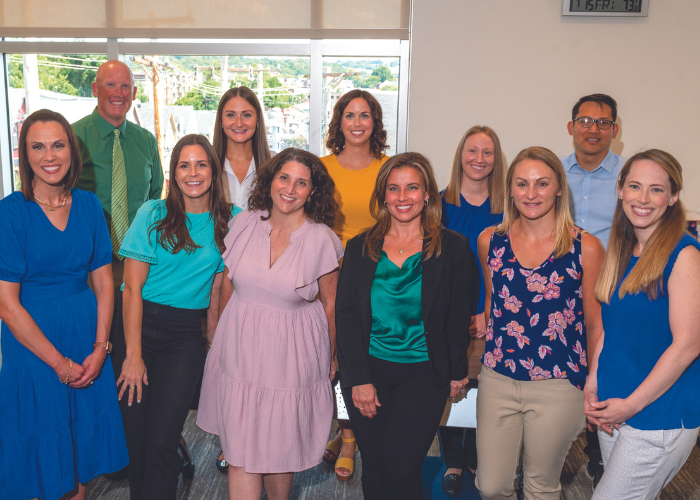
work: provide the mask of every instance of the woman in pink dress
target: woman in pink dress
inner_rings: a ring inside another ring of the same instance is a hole
[[[223,257],[226,267],[221,293],[222,312],[206,364],[197,424],[206,431],[218,434],[229,466],[229,497],[239,499],[260,499],[263,483],[269,500],[289,499],[294,473],[318,465],[325,447],[333,412],[331,381],[336,369],[332,361],[335,350],[335,300],[339,261],[343,254],[342,244],[332,230],[336,208],[333,182],[320,160],[308,152],[290,148],[277,155],[261,169],[249,202],[250,211],[241,213],[231,224]]]

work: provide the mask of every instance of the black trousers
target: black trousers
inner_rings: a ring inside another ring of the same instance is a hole
[[[141,403],[137,403],[135,396],[132,406],[128,406],[128,388],[119,404],[122,414],[130,459],[129,480],[131,500],[175,500],[181,462],[178,452],[179,439],[196,389],[202,377],[206,355],[206,343],[201,330],[201,310],[182,309],[161,305],[143,300],[142,342],[142,357],[147,370],[148,384],[143,386]],[[111,334],[113,346],[112,356],[115,378],[119,377],[126,354],[122,310],[121,292],[115,299],[115,313]]]
[[[438,387],[429,361],[407,364],[390,362],[370,356],[369,361],[372,379],[377,392],[377,397],[381,406],[377,408],[377,415],[372,420],[362,416],[352,403],[352,388],[343,389],[343,394],[362,459],[362,486],[365,500],[422,500],[422,464],[434,438],[449,394],[449,384]]]
[[[464,470],[467,467],[475,471],[477,467],[476,436],[476,428],[440,427],[439,428],[439,435],[442,446],[444,460],[447,468],[455,468]]]

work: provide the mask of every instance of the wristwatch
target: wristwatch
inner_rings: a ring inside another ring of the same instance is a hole
[[[93,344],[93,348],[98,347],[106,348],[107,354],[111,353],[112,348],[112,344],[108,341],[106,342],[98,342]]]

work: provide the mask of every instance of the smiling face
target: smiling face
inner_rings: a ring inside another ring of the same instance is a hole
[[[536,220],[546,216],[555,217],[557,197],[561,195],[561,189],[555,171],[542,161],[526,158],[515,165],[511,184],[509,188],[515,206],[521,216],[531,220]]]
[[[351,145],[356,147],[365,145],[369,146],[372,133],[374,126],[374,122],[371,109],[367,101],[361,96],[350,101],[343,112],[341,122],[341,127],[345,140],[345,146]]]
[[[98,70],[95,82],[92,83],[93,96],[97,97],[98,102],[97,106],[98,112],[102,117],[117,128],[123,123],[136,95],[137,90],[133,81],[133,76],[128,66],[118,61],[107,61]]]
[[[392,218],[399,222],[404,223],[410,222],[420,217],[422,212],[429,197],[423,177],[421,173],[418,169],[411,167],[399,167],[393,169],[389,174],[385,194],[385,204]]]
[[[304,206],[309,197],[313,192],[313,187],[311,181],[311,172],[309,168],[299,162],[293,161],[287,161],[276,174],[271,184],[272,211],[276,211],[282,214],[291,214],[304,209]]]
[[[212,176],[212,168],[205,149],[199,145],[190,145],[182,147],[175,173],[175,180],[183,195],[185,204],[185,210],[188,212],[194,212],[194,204],[200,201],[205,205],[209,207],[211,194]]]
[[[462,166],[463,180],[465,179],[476,182],[482,181],[487,178],[493,171],[495,160],[493,139],[484,133],[471,134],[466,140],[462,152]]]
[[[615,124],[607,130],[600,130],[596,121],[590,128],[584,128],[579,125],[577,121],[571,121],[568,125],[568,132],[573,136],[574,146],[577,154],[585,155],[591,157],[605,156],[609,150],[613,139],[617,136],[619,125]],[[589,117],[593,119],[606,119],[612,121],[612,109],[609,105],[596,103],[597,102],[588,101],[583,103],[580,107],[576,118],[585,117]]]
[[[57,122],[50,121],[48,122],[37,122],[28,130],[26,138],[27,155],[30,166],[34,174],[34,189],[49,186],[58,186],[70,170],[71,162],[71,149],[67,133],[61,124]]]
[[[244,97],[236,96],[228,100],[224,106],[221,121],[223,130],[227,138],[231,141],[238,143],[243,143],[251,141],[256,131],[258,116],[254,107]]]
[[[657,228],[663,215],[669,207],[678,201],[679,193],[672,194],[671,182],[668,174],[658,163],[645,159],[637,161],[632,164],[623,186],[618,186],[618,195],[622,200],[622,208],[638,236],[638,240],[646,240]],[[646,238],[640,237],[646,235]]]

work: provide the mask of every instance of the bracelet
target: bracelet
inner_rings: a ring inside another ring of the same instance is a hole
[[[67,359],[69,363],[69,368],[67,376],[65,380],[64,380],[60,382],[66,385],[68,384],[68,382],[73,366],[73,361],[69,358],[66,357],[65,359]]]

